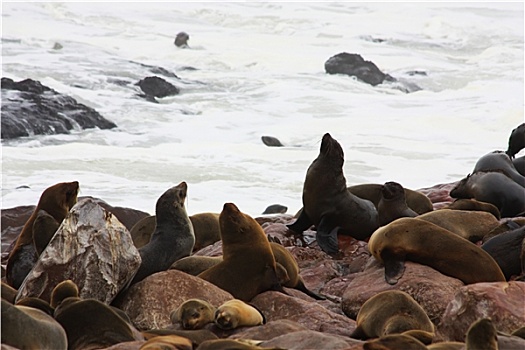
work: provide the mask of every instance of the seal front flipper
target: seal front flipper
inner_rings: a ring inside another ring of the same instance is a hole
[[[382,252],[381,257],[383,261],[385,269],[385,278],[386,282],[392,285],[397,284],[398,280],[403,276],[405,269],[404,258],[395,255],[389,251],[387,250]]]
[[[313,223],[306,213],[303,207],[299,216],[297,220],[292,224],[286,225],[289,229],[297,233],[301,233],[312,226],[314,224]]]
[[[317,231],[316,238],[319,245],[323,251],[330,255],[334,255],[338,253],[338,244],[337,233],[339,229],[338,225],[335,228],[330,221],[326,216],[321,218],[321,220],[317,226]]]

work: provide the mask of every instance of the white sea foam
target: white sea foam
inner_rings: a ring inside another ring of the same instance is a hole
[[[17,80],[31,78],[92,107],[119,126],[116,130],[86,130],[64,135],[34,137],[2,143],[2,208],[36,203],[43,189],[57,182],[79,180],[83,195],[98,196],[113,205],[128,206],[153,213],[156,200],[170,186],[186,181],[189,187],[188,212],[220,211],[224,202],[233,202],[252,215],[260,214],[268,204],[281,203],[294,212],[300,207],[302,186],[307,167],[318,154],[321,136],[329,131],[345,149],[345,172],[348,184],[395,181],[414,189],[460,179],[471,171],[477,158],[495,149],[506,149],[509,132],[523,121],[524,91],[523,3],[235,3],[83,3],[2,3],[2,32],[2,43],[3,75]],[[418,84],[423,90],[407,95],[387,85],[372,87],[349,77],[324,74],[324,61],[342,51],[360,54],[389,74]],[[138,63],[160,66],[175,72],[182,80],[164,78],[181,88],[181,93],[154,104],[138,98],[139,88],[133,84],[152,73]],[[190,33],[189,50],[177,49],[172,43],[178,31]],[[287,147],[272,149],[261,144],[261,135],[277,136]],[[408,71],[424,71],[426,75],[408,75]],[[59,50],[52,49],[56,41],[64,47]],[[187,65],[198,70],[182,70]],[[125,87],[114,82],[129,82]]]

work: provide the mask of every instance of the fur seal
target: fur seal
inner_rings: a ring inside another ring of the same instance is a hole
[[[501,216],[499,211],[497,207],[492,204],[484,202],[479,201],[474,199],[456,199],[456,200],[444,208],[443,209],[463,210],[480,211],[488,212],[492,214],[496,219],[500,220]]]
[[[404,188],[406,202],[409,208],[419,214],[423,214],[434,210],[431,200],[424,194],[418,191]],[[384,185],[372,183],[365,184],[361,184],[348,187],[348,190],[355,195],[361,198],[371,201],[377,208],[382,195],[382,190]]]
[[[387,182],[382,186],[381,197],[377,206],[379,220],[379,224],[383,226],[401,217],[415,217],[419,214],[407,206],[404,187],[396,182]]]
[[[418,216],[418,219],[427,221],[435,224],[449,231],[458,235],[463,238],[475,243],[481,240],[490,232],[500,224],[498,220],[491,214],[486,212],[444,209],[440,209]]]
[[[43,349],[64,350],[68,349],[68,345],[66,333],[62,326],[49,315],[42,311],[31,307],[13,305],[3,299],[1,301],[1,343],[9,345],[19,349]]]
[[[198,346],[196,350],[283,350],[279,348],[265,348],[255,345],[261,341],[253,341],[230,339],[218,339],[214,340],[209,340],[202,343]]]
[[[479,201],[491,203],[497,207],[502,217],[513,217],[525,212],[525,189],[503,173],[502,172],[477,172],[467,176],[458,183],[450,192],[450,196],[454,198],[473,198]]]
[[[525,226],[500,234],[490,239],[481,246],[483,250],[490,254],[497,263],[505,276],[506,280],[510,280],[512,276],[519,276],[525,273],[522,267],[525,261],[522,256],[523,252],[523,243],[525,240]]]
[[[373,256],[385,265],[385,280],[390,284],[396,284],[404,272],[404,261],[408,260],[429,266],[446,275],[459,279],[466,284],[482,282],[502,282],[506,281],[501,269],[490,255],[479,247],[449,231],[427,221],[416,218],[401,218],[376,230],[369,240],[368,247]]]
[[[234,299],[227,301],[218,307],[215,313],[215,318],[214,323],[220,328],[224,330],[229,330],[245,326],[256,326],[264,324],[266,322],[263,314],[256,308],[238,299]]]
[[[413,337],[426,344],[431,343],[434,333],[434,327],[431,321],[421,306],[408,294],[404,292],[396,290],[382,291],[369,299],[361,306],[356,319],[357,326],[350,337],[363,340],[385,336],[391,334],[405,334]]]
[[[498,350],[497,331],[491,320],[487,318],[483,318],[478,320],[472,324],[467,331],[465,343],[466,343],[466,350],[477,350],[481,349],[486,350]]]
[[[380,337],[380,338],[368,341],[363,345],[363,350],[427,350],[427,347],[421,342],[415,338],[411,336],[403,334],[393,334],[389,335]]]
[[[513,160],[513,164],[515,168],[521,175],[525,176],[525,156],[520,156],[522,157],[514,158]]]
[[[348,235],[360,240],[366,240],[379,226],[377,208],[369,201],[358,197],[347,191],[346,180],[343,173],[344,153],[341,145],[327,133],[322,138],[319,156],[312,162],[307,171],[304,183],[302,199],[303,203],[303,209],[299,217],[293,224],[287,225],[294,232],[301,233],[313,224],[317,227],[316,239],[322,250],[329,254],[336,254],[338,250],[337,232]]]
[[[60,225],[55,219],[44,210],[39,210],[35,219],[33,226],[33,243],[37,254],[39,257],[45,248],[46,248],[54,234],[55,234]]]
[[[184,302],[175,310],[170,315],[170,319],[173,324],[180,324],[184,330],[192,330],[201,329],[209,323],[214,322],[216,308],[208,302],[200,299],[189,299]]]
[[[465,348],[465,343],[461,342],[441,342],[437,343],[434,343],[427,346],[427,350],[464,350]]]
[[[18,291],[3,281],[1,281],[1,292],[0,294],[2,299],[7,301],[12,304],[14,304]]]
[[[42,311],[51,316],[55,315],[54,314],[54,308],[47,302],[37,297],[26,297],[17,301],[15,305],[20,306],[25,306],[30,307],[41,310]]]
[[[175,40],[174,41],[174,45],[181,48],[189,48],[188,44],[189,36],[186,32],[179,32],[176,36]]]
[[[187,338],[177,335],[169,335],[157,336],[150,339],[143,344],[141,346],[139,350],[193,350],[193,345],[191,340]]]
[[[232,294],[236,298],[245,301],[249,301],[258,294],[268,290],[276,290],[285,293],[280,284],[277,276],[275,259],[269,242],[262,227],[250,216],[241,212],[233,203],[225,203],[219,218],[223,253],[223,261],[197,276]]]
[[[512,130],[511,134],[508,141],[508,147],[506,153],[512,160],[515,156],[521,149],[525,148],[525,123],[519,124],[519,126]]]
[[[212,257],[208,256],[203,256],[193,255],[191,256],[185,257],[174,262],[170,268],[171,269],[175,269],[186,273],[191,275],[196,276],[208,269],[223,261],[222,256],[216,256]]]
[[[79,290],[77,285],[71,280],[64,280],[56,285],[53,289],[50,298],[50,304],[53,308],[57,308],[64,299],[69,298],[79,298]]]
[[[195,252],[220,240],[219,214],[217,213],[206,212],[192,215],[189,218],[192,224],[195,237],[195,244],[193,250]],[[149,216],[142,219],[135,224],[130,231],[134,244],[138,248],[140,248],[148,243],[155,228],[156,222],[156,216]]]
[[[9,256],[6,268],[6,282],[17,290],[29,272],[33,267],[37,259],[36,251],[34,245],[33,226],[40,210],[44,210],[55,219],[57,223],[61,223],[67,215],[72,207],[76,204],[79,188],[79,184],[76,180],[75,182],[61,183],[56,184],[44,190],[34,211],[26,223],[17,239],[14,247]]]
[[[525,188],[525,176],[524,176],[518,172],[509,156],[505,153],[501,151],[494,151],[479,158],[474,167],[473,173],[480,171],[488,172],[493,171],[500,171],[509,177],[521,186]]]
[[[184,207],[184,203],[187,193],[187,186],[186,182],[181,182],[180,184],[169,189],[161,195],[156,204],[156,227],[149,243],[139,249],[139,253],[142,260],[141,264],[136,274],[129,285],[131,285],[140,281],[146,277],[154,273],[166,270],[177,260],[183,257],[190,255],[195,243],[195,238],[192,225]]]

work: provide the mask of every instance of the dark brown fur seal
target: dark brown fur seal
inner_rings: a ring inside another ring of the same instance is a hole
[[[484,202],[479,201],[474,199],[457,199],[446,207],[446,209],[460,210],[483,211],[491,213],[496,219],[500,220],[501,216],[499,211],[497,207],[492,204]]]
[[[37,258],[36,251],[33,244],[34,240],[33,235],[33,226],[40,210],[44,210],[55,219],[58,224],[62,222],[76,202],[80,183],[76,182],[59,183],[48,188],[43,192],[33,213],[24,226],[9,256],[6,269],[6,280],[8,284],[18,289],[29,272],[33,267]]]
[[[390,284],[396,284],[404,272],[404,261],[408,260],[429,266],[446,275],[459,279],[466,284],[482,282],[502,282],[506,281],[501,269],[490,255],[479,247],[449,231],[429,222],[415,218],[401,218],[376,230],[369,240],[368,247],[373,256],[385,265],[385,280]]]
[[[377,294],[369,299],[361,306],[356,319],[357,326],[351,337],[364,340],[372,338],[380,337],[391,334],[406,334],[414,337],[426,344],[430,343],[434,335],[434,326],[425,312],[419,304],[408,294],[404,292],[396,290],[389,290]]]
[[[217,309],[207,301],[198,299],[189,299],[184,302],[175,310],[170,315],[170,319],[173,324],[180,324],[184,330],[194,330],[201,329],[210,323],[213,323],[215,318],[215,313]]]
[[[287,226],[294,232],[301,233],[313,224],[317,230],[316,238],[321,249],[329,254],[336,254],[338,250],[337,232],[362,240],[367,239],[379,226],[377,208],[369,201],[358,197],[352,194],[347,190],[345,177],[343,173],[344,153],[340,144],[327,133],[323,136],[319,155],[312,163],[307,171],[303,188],[303,210],[297,220],[292,224]]]
[[[55,219],[44,210],[39,210],[36,218],[33,225],[33,243],[37,254],[39,257],[45,248],[46,248],[54,234],[55,234],[60,225]]]
[[[187,43],[189,39],[189,35],[185,32],[179,32],[176,36],[175,40],[174,41],[174,45],[181,48],[187,48],[189,47]]]
[[[525,240],[525,226],[517,229],[500,234],[490,239],[481,246],[481,248],[491,255],[493,259],[497,262],[507,280],[510,280],[512,276],[519,276],[524,274],[525,272],[522,268],[524,261],[522,256],[523,252],[523,243]]]
[[[433,205],[430,199],[423,193],[410,189],[404,188],[406,201],[409,208],[419,214],[423,214],[433,210]],[[359,197],[371,201],[377,208],[381,198],[383,185],[370,183],[371,184],[361,184],[348,187],[348,190],[355,195]]]
[[[473,323],[467,331],[465,343],[466,343],[466,350],[498,350],[497,331],[490,319],[485,318],[477,321]]]
[[[480,171],[488,172],[493,171],[500,171],[512,179],[521,186],[525,188],[525,176],[524,176],[518,172],[509,156],[505,153],[501,151],[495,151],[485,155],[478,159],[472,172],[474,173]]]
[[[142,260],[141,264],[136,274],[130,284],[131,285],[140,281],[146,277],[154,273],[166,270],[177,260],[191,254],[195,242],[195,238],[192,225],[184,207],[184,203],[187,193],[187,183],[181,182],[180,184],[167,190],[158,200],[156,206],[156,227],[149,243],[139,249]]]
[[[525,189],[507,176],[500,172],[476,172],[461,180],[450,192],[450,196],[454,198],[473,198],[479,201],[491,203],[497,207],[502,217],[513,217],[525,212]]]
[[[408,207],[404,188],[399,183],[393,182],[388,182],[383,185],[381,193],[381,198],[377,206],[379,219],[379,224],[383,226],[401,217],[414,217],[418,216],[418,213]]]
[[[1,281],[1,298],[7,301],[12,304],[14,304],[18,291],[3,281]]]
[[[241,212],[233,203],[226,203],[220,215],[220,222],[223,256],[223,261],[197,276],[212,283],[231,294],[236,298],[245,301],[249,301],[258,294],[268,290],[276,290],[284,292],[278,280],[275,261],[270,244],[261,226],[250,216]]]
[[[525,123],[523,123],[511,131],[508,142],[508,148],[506,153],[510,158],[514,158],[517,153],[522,149],[525,148]]]
[[[525,156],[523,156],[513,159],[513,164],[515,168],[521,175],[525,176]]]

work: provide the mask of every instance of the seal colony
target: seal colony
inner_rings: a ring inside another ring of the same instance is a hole
[[[59,183],[44,190],[35,210],[24,226],[9,256],[6,282],[2,280],[2,343],[19,348],[37,348],[70,349],[101,348],[138,341],[142,349],[180,347],[189,349],[224,348],[269,349],[288,348],[277,340],[300,332],[295,324],[275,323],[291,313],[290,308],[307,302],[308,308],[299,310],[306,325],[312,317],[304,310],[315,310],[315,327],[320,327],[318,317],[342,303],[330,292],[335,285],[324,289],[316,278],[329,278],[316,272],[314,278],[303,273],[307,259],[301,258],[302,253],[326,257],[316,267],[332,264],[332,269],[352,269],[359,263],[358,274],[371,277],[375,263],[386,288],[369,296],[359,304],[353,321],[349,319],[344,334],[349,349],[396,349],[523,348],[523,323],[502,332],[496,325],[503,327],[499,318],[487,319],[485,310],[468,323],[459,337],[440,339],[437,320],[430,317],[433,308],[423,302],[406,275],[411,273],[408,265],[422,265],[452,279],[466,288],[473,286],[492,285],[510,294],[520,289],[525,277],[525,223],[522,203],[515,198],[523,193],[522,178],[509,157],[521,144],[509,140],[509,152],[491,152],[479,158],[472,174],[456,184],[450,195],[467,198],[435,210],[430,199],[421,192],[406,189],[399,182],[389,181],[384,184],[361,184],[348,187],[343,173],[344,149],[328,132],[323,137],[319,155],[307,169],[302,194],[303,208],[296,220],[289,216],[285,224],[279,222],[281,236],[273,236],[272,231],[232,203],[225,203],[220,214],[205,213],[188,216],[184,204],[189,190],[185,181],[165,191],[156,202],[156,214],[130,225],[132,232],[124,231],[139,249],[141,263],[127,281],[122,281],[119,298],[134,302],[140,311],[138,315],[117,307],[122,301],[109,305],[93,298],[81,298],[77,285],[65,278],[53,288],[49,302],[30,295],[17,301],[17,284],[24,280],[23,270],[30,271],[35,260],[44,252],[49,252],[48,243],[77,200],[79,182]],[[155,323],[165,317],[170,326],[150,325],[139,330],[140,316],[158,308]],[[208,299],[191,295],[206,292],[194,289],[184,293],[192,277],[211,290]],[[298,247],[299,235],[308,235],[314,226],[318,246]],[[338,264],[341,255],[357,253],[364,246],[367,259]],[[175,272],[182,275],[177,283],[163,284],[166,273]],[[182,298],[174,307],[166,307],[166,300],[174,296]],[[213,294],[220,290],[227,295],[219,302],[213,300]],[[522,132],[518,126],[511,135],[514,141]],[[293,346],[300,346],[302,339],[294,339]],[[310,325],[306,338],[315,333]],[[359,248],[349,249],[348,240]],[[313,291],[307,288],[305,281],[314,286]],[[288,242],[280,237],[295,237]],[[336,283],[345,283],[343,277]]]

